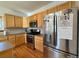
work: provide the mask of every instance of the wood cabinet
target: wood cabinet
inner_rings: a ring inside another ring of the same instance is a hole
[[[39,50],[39,51],[43,52],[43,48],[44,50],[43,45],[44,47],[43,42],[43,36],[35,36],[35,49]]]
[[[65,9],[67,9],[75,7],[75,1],[71,1],[64,3],[60,5],[58,5],[49,9],[48,10],[48,14],[52,13]]]
[[[14,27],[15,27],[14,18],[14,16],[12,15],[7,14],[5,15],[6,19],[5,17],[6,21],[6,26],[7,28]]]
[[[40,13],[33,15],[29,17],[27,18],[29,18],[28,23],[28,24],[32,21],[37,21],[37,27],[38,27],[42,28],[44,23],[44,16],[47,15],[47,11],[47,10]]]
[[[18,16],[15,16],[15,27],[23,27],[23,18]]]
[[[52,13],[65,9],[71,8],[75,6],[75,2],[73,1],[73,2],[71,1],[70,2],[67,2],[60,5],[58,5],[47,10],[41,12],[28,17],[27,17],[29,20],[28,20],[28,25],[29,25],[29,22],[34,21],[34,20],[37,20],[37,25],[38,25],[38,27],[42,28],[44,24],[44,17],[45,15]],[[28,27],[29,27],[29,26]]]
[[[29,18],[27,17],[23,17],[23,28],[25,28],[29,27]]]
[[[5,18],[6,24],[5,22],[6,28],[13,28],[18,27],[22,28],[23,26],[23,17],[11,15],[9,14],[5,14]]]
[[[20,34],[12,35],[14,34],[8,35],[8,41],[15,47],[20,46],[20,45],[25,43],[25,34],[23,33],[21,34]]]
[[[38,19],[37,17],[38,24],[38,27],[42,28],[44,24],[44,16],[47,15],[47,10],[42,12],[41,12],[37,14]]]
[[[38,27],[42,27],[42,16],[41,18],[42,14],[40,13],[38,13],[37,16],[38,17],[37,20]]]
[[[33,16],[30,16],[29,18],[29,22],[33,21]]]
[[[25,34],[24,33],[22,34],[18,34],[16,35],[15,46],[17,46],[21,45],[25,43]]]
[[[8,40],[15,48],[15,35],[8,35]]]
[[[7,37],[0,37],[0,42],[3,41],[7,41]]]
[[[36,21],[38,19],[38,15],[37,14],[35,14],[31,16],[34,18],[32,19]]]
[[[25,43],[27,43],[27,35],[29,34],[25,34]]]

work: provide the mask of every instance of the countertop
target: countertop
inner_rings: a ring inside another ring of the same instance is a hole
[[[10,43],[6,41],[4,42],[0,42],[0,52],[6,51],[7,50],[13,48],[13,45]]]
[[[16,35],[24,33],[25,33],[27,32],[22,32],[20,33],[9,33],[6,35],[0,35],[1,38],[7,37],[9,35]]]
[[[0,39],[1,38],[7,37],[7,35],[0,35]]]
[[[7,35],[16,35],[24,33],[27,33],[25,32],[21,32],[19,33],[10,33]]]

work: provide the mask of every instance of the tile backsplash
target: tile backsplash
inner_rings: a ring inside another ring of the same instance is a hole
[[[8,34],[13,34],[24,33],[25,31],[25,29],[8,29],[6,30]]]

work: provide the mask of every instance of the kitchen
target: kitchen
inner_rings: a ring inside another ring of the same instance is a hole
[[[78,41],[78,19],[77,21],[78,17],[78,2],[72,1],[64,1],[60,2],[54,1],[26,1],[24,2],[0,2],[0,6],[3,6],[4,8],[0,7],[1,11],[0,12],[2,13],[0,17],[0,58],[75,58],[79,57],[79,51],[78,46],[79,48]],[[28,14],[24,14],[25,12],[24,7],[26,10],[26,6],[27,6]],[[24,8],[20,10],[20,6]],[[36,11],[30,13],[29,11]],[[32,3],[30,7],[29,3]],[[9,5],[9,4],[13,5],[13,7]],[[26,3],[22,5],[21,3]],[[38,5],[39,3],[39,6],[35,6]],[[29,4],[29,9],[28,7]],[[23,10],[22,12],[20,11]],[[45,7],[42,7],[43,6]],[[7,8],[9,9],[6,9]]]

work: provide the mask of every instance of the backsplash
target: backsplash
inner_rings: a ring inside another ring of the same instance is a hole
[[[8,29],[6,30],[8,34],[13,34],[24,33],[25,31],[25,29]]]

